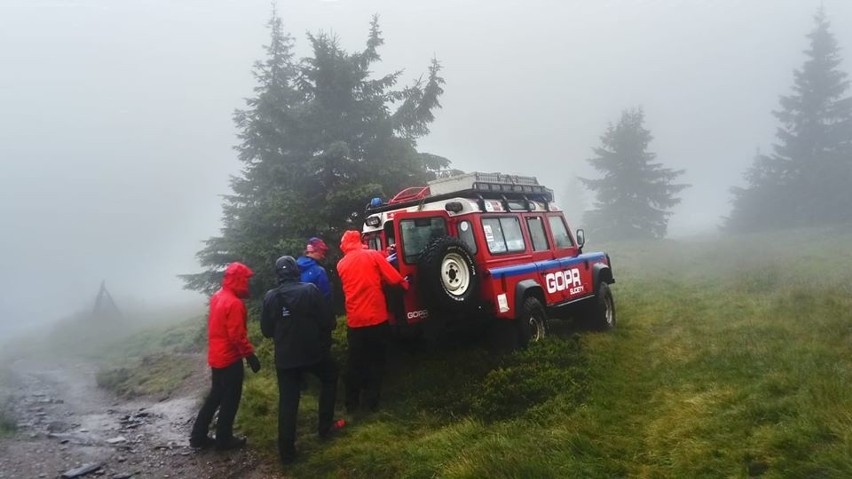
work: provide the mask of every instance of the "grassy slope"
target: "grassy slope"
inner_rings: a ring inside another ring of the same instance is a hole
[[[166,397],[179,388],[197,369],[193,354],[197,355],[204,348],[204,317],[197,317],[172,325],[144,330],[111,344],[98,351],[98,358],[106,365],[97,374],[97,382],[100,387],[110,390],[120,396],[129,398],[147,395]]]
[[[13,415],[10,410],[11,406],[10,389],[13,388],[11,371],[5,366],[0,367],[0,438],[13,434],[16,430],[17,425]]]
[[[480,350],[452,349],[412,354],[396,351],[387,380],[384,411],[354,420],[345,435],[324,446],[314,440],[315,391],[303,395],[299,438],[305,458],[290,471],[297,477],[673,477],[852,477],[852,354],[852,290],[852,233],[824,239],[821,231],[701,242],[670,242],[606,246],[614,258],[619,328],[610,334],[582,333],[578,336],[553,337],[523,353],[496,360]],[[276,393],[268,341],[261,348],[266,371],[248,380],[239,422],[261,448],[274,451]],[[342,353],[343,337],[338,333],[337,353]]]

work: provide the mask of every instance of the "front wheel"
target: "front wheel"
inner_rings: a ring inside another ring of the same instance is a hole
[[[590,302],[587,314],[590,327],[595,330],[602,331],[607,331],[613,329],[616,324],[616,317],[613,297],[610,289],[607,283],[601,282],[599,285],[594,298],[589,300]]]
[[[518,332],[518,341],[521,348],[525,347],[531,342],[537,342],[543,339],[546,335],[547,316],[544,308],[540,301],[534,297],[529,297],[524,300],[520,314],[516,320]]]

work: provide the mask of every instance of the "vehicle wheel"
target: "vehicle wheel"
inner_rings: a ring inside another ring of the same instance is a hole
[[[417,279],[428,308],[436,308],[440,310],[456,312],[468,311],[474,307],[479,288],[479,278],[473,256],[466,245],[459,239],[447,236],[435,240],[422,252]]]
[[[518,333],[518,342],[520,347],[524,348],[531,342],[537,342],[541,340],[546,336],[547,320],[545,309],[539,300],[534,297],[528,297],[524,300],[520,314],[516,320],[516,325]]]
[[[607,331],[613,329],[616,324],[616,316],[613,297],[610,289],[607,283],[601,282],[598,286],[594,299],[592,299],[587,312],[587,319],[591,328],[600,331]]]

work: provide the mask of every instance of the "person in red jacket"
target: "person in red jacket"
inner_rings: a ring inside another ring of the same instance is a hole
[[[396,286],[408,290],[408,282],[388,262],[382,253],[369,249],[362,243],[360,231],[350,230],[344,233],[340,245],[344,255],[336,267],[342,284],[347,318],[348,362],[344,379],[346,411],[353,412],[360,407],[362,391],[367,406],[375,412],[379,403],[389,330],[388,321],[389,315],[382,285]]]
[[[208,363],[211,368],[211,389],[194,423],[190,438],[190,447],[203,448],[215,444],[217,449],[224,450],[242,447],[246,442],[245,437],[234,437],[233,432],[233,424],[241,398],[244,373],[243,359],[245,358],[255,373],[260,370],[260,364],[248,339],[246,327],[247,313],[243,300],[249,296],[249,280],[253,273],[248,267],[241,263],[235,262],[228,265],[224,273],[222,286],[210,299],[208,323]],[[215,441],[208,436],[209,426],[217,409],[219,409]]]

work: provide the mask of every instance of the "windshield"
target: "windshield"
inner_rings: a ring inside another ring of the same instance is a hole
[[[428,218],[407,219],[400,222],[404,259],[405,263],[414,263],[418,261],[421,254],[428,244],[433,240],[447,235],[446,221],[440,217],[430,217]]]

